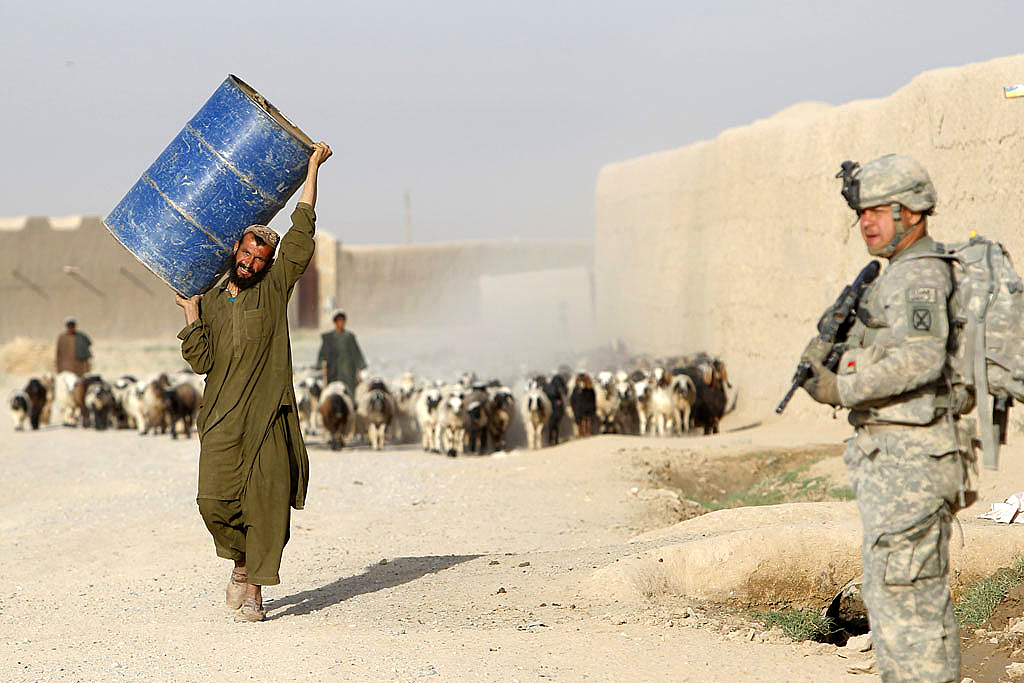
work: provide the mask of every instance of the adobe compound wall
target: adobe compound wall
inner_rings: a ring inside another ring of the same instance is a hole
[[[813,333],[819,314],[869,259],[834,175],[843,159],[866,161],[891,151],[913,155],[929,170],[939,197],[930,232],[942,241],[964,240],[971,229],[1004,244],[1020,265],[1024,265],[1024,99],[1004,99],[1002,87],[1024,81],[1024,55],[924,73],[889,97],[836,106],[814,103],[795,105],[766,120],[726,131],[712,140],[603,167],[596,188],[595,282],[599,334],[606,340],[620,340],[630,348],[660,354],[685,353],[705,349],[722,355],[747,407],[767,416],[787,388],[800,351]],[[821,412],[801,393],[788,410],[800,413]]]
[[[531,243],[519,242],[487,242],[425,245],[383,246],[344,246],[337,251],[334,287],[323,277],[322,293],[334,296],[334,305],[345,310],[349,320],[360,327],[440,326],[477,323],[482,319],[481,278],[581,266],[589,271],[593,261],[593,247],[590,243],[574,242]],[[326,249],[321,249],[321,274],[326,272]],[[510,298],[524,293],[509,291]],[[592,293],[588,285],[587,300],[592,299]],[[553,298],[560,293],[552,291],[548,294]]]
[[[38,217],[3,220],[0,224],[0,296],[3,302],[3,313],[0,317],[0,344],[17,336],[52,340],[63,330],[63,319],[68,316],[77,317],[79,329],[94,338],[166,338],[172,340],[183,325],[182,310],[175,305],[173,291],[143,266],[111,236],[97,216],[78,216],[61,219]]]
[[[39,217],[0,219],[0,300],[4,301],[0,322],[0,345],[17,336],[50,340],[62,331],[65,316],[76,316],[80,329],[95,339],[163,339],[173,342],[183,323],[182,310],[174,304],[173,290],[152,274],[111,236],[97,216],[62,218]],[[475,323],[481,320],[481,277],[576,266],[590,268],[593,258],[592,245],[585,243],[472,243],[396,246],[345,246],[323,232],[317,236],[316,267],[318,328],[329,329],[331,312],[343,306],[360,328]],[[304,276],[292,298],[291,323],[296,326],[299,289],[308,282]]]

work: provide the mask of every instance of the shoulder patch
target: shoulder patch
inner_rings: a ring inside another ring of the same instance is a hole
[[[913,286],[908,288],[906,294],[908,303],[919,303],[932,304],[936,303],[938,298],[937,289],[933,287],[915,287]]]
[[[931,309],[926,307],[916,307],[912,309],[911,318],[911,325],[914,330],[921,332],[930,332],[932,327],[932,316]]]

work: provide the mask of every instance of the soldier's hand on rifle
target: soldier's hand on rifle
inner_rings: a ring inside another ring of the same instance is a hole
[[[801,360],[809,364],[813,373],[812,377],[805,382],[803,386],[810,396],[820,403],[836,406],[841,405],[838,390],[836,374],[824,366],[823,362],[831,350],[832,344],[816,336],[809,343],[801,356]]]
[[[805,361],[812,364],[823,364],[826,358],[832,349],[832,344],[818,336],[814,336],[805,348],[801,355],[801,361]]]

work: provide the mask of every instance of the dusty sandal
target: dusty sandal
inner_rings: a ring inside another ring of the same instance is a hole
[[[243,603],[247,585],[247,572],[244,570],[233,569],[226,589],[225,602],[226,606],[232,610],[239,609]]]
[[[235,621],[240,622],[256,622],[265,621],[267,612],[265,608],[254,600],[248,598],[243,600],[241,606],[235,616]]]

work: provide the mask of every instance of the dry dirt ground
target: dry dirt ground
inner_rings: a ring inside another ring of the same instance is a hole
[[[451,459],[409,448],[328,450],[315,438],[310,443],[311,481],[307,509],[295,513],[278,586],[266,588],[268,622],[237,625],[221,604],[230,566],[216,557],[194,502],[198,445],[196,440],[53,427],[16,433],[6,418],[0,424],[0,550],[5,574],[0,584],[0,672],[4,681],[444,681],[871,681],[870,656],[819,643],[794,643],[777,631],[767,631],[740,610],[749,605],[818,604],[857,573],[858,526],[853,502],[819,502],[814,492],[786,505],[723,510],[695,517],[695,497],[712,506],[770,458],[814,462],[799,481],[815,481],[829,491],[846,483],[835,445],[847,434],[841,421],[810,425],[781,421],[718,436],[658,440],[611,436],[595,437],[540,451]],[[1010,448],[999,474],[983,474],[980,504],[961,514],[966,542],[954,557],[959,584],[1004,564],[1024,547],[1024,528],[974,521],[982,507],[1024,487],[1024,449]],[[978,662],[978,682],[999,680],[1010,655],[996,653]],[[750,422],[745,415],[727,418],[726,428]],[[2,393],[21,380],[7,375]],[[706,467],[705,482],[691,473]]]

